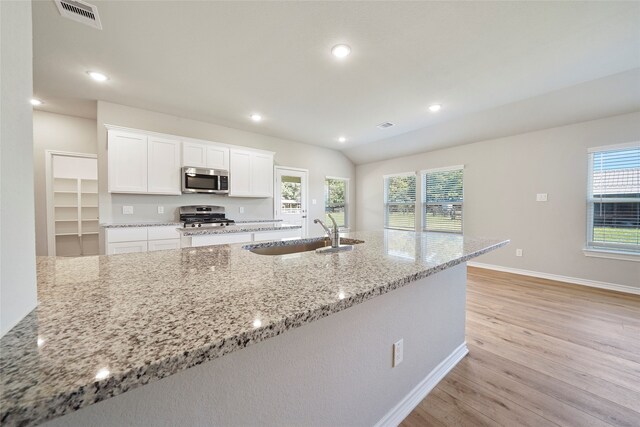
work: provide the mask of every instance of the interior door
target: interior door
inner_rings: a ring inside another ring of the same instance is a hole
[[[274,196],[275,218],[282,219],[284,223],[298,225],[302,225],[302,237],[307,237],[308,210],[307,206],[308,180],[308,171],[301,169],[278,167],[276,170],[276,180]]]

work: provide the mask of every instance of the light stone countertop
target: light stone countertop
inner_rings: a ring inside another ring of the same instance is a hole
[[[274,223],[281,222],[284,220],[282,219],[276,219],[270,218],[272,219],[247,219],[235,220],[235,223],[238,224],[259,223],[263,223],[265,222],[270,223]]]
[[[124,228],[147,227],[166,226],[170,226],[183,227],[183,222],[167,221],[165,222],[143,222],[121,223],[104,223],[100,224],[100,227],[107,228]]]
[[[364,240],[350,251],[329,255],[308,252],[277,256],[258,255],[243,249],[241,244],[179,249],[142,253],[76,258],[38,257],[38,307],[0,339],[0,419],[4,425],[34,425],[111,397],[237,350],[340,311],[506,245],[508,240],[472,238],[443,233],[419,233],[385,230],[350,233],[348,237]]]
[[[247,233],[265,231],[275,231],[295,229],[300,229],[303,227],[299,225],[284,224],[269,222],[260,222],[262,223],[233,225],[217,227],[203,227],[199,228],[195,227],[188,227],[177,230],[183,234],[181,235],[188,236],[212,235],[238,233]]]

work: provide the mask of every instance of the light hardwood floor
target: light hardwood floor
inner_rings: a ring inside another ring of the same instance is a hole
[[[432,426],[598,426],[640,426],[640,297],[633,295],[470,267],[468,271],[468,283],[466,337],[470,353],[454,368],[402,423],[401,427]]]

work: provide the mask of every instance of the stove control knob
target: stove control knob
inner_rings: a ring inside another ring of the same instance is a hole
[[[198,225],[197,223],[197,227],[201,227],[203,225],[199,223]]]

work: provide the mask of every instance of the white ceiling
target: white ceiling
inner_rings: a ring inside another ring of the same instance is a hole
[[[640,109],[640,2],[246,2],[90,1],[98,6],[104,30],[100,31],[60,17],[52,0],[33,2],[34,60],[34,94],[45,101],[44,110],[94,118],[95,100],[99,99],[342,150],[357,164],[374,160]],[[344,60],[335,60],[329,50],[336,43],[349,43],[353,53]],[[109,74],[110,80],[102,85],[90,80],[84,72],[94,69]],[[266,120],[256,125],[247,116],[259,111]],[[430,103],[441,103],[444,107],[440,113],[428,113]],[[397,125],[382,131],[375,126],[387,120]],[[349,139],[342,145],[336,139],[343,134]]]

